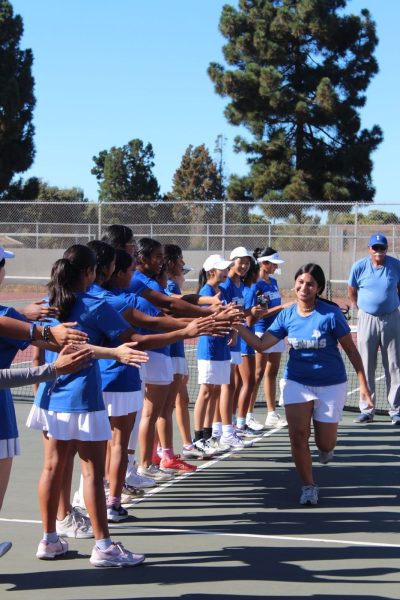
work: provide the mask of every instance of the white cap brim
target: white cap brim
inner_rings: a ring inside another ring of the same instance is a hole
[[[257,257],[257,263],[268,262],[279,265],[279,264],[283,264],[285,261],[279,258],[274,258],[274,255],[269,256]]]

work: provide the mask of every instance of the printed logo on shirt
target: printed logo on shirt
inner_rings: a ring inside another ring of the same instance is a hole
[[[326,339],[321,339],[321,332],[318,330],[313,330],[312,337],[316,339],[299,340],[296,338],[288,338],[288,342],[290,346],[292,346],[295,350],[310,349],[321,349],[326,348],[327,342],[326,344]]]

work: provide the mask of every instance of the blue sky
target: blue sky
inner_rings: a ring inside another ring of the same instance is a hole
[[[90,171],[93,165],[92,157],[103,149],[126,144],[130,139],[139,138],[152,144],[155,154],[155,173],[163,194],[171,189],[173,175],[187,146],[205,144],[212,154],[218,134],[226,136],[225,165],[227,174],[246,173],[245,158],[232,152],[233,139],[240,131],[226,122],[223,113],[227,100],[216,95],[206,72],[209,62],[222,62],[223,38],[217,29],[222,6],[227,3],[237,6],[237,1],[215,0],[66,0],[11,0],[15,13],[22,15],[25,31],[21,46],[31,48],[34,55],[35,92],[37,100],[34,117],[36,156],[33,166],[23,177],[36,175],[53,186],[82,188],[89,200],[97,200],[98,183]],[[380,42],[376,54],[381,72],[373,79],[367,92],[368,102],[362,113],[362,125],[366,128],[378,123],[384,131],[384,141],[374,156],[374,184],[377,188],[376,203],[389,205],[400,200],[397,178],[400,131],[398,114],[400,99],[398,48],[400,0],[349,0],[348,10],[358,14],[362,8],[368,8],[376,22]]]

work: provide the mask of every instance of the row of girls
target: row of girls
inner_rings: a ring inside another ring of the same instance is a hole
[[[36,556],[41,559],[53,559],[69,552],[66,537],[96,537],[89,562],[96,567],[134,566],[143,562],[144,556],[110,540],[108,522],[118,522],[130,516],[122,504],[123,494],[135,497],[138,488],[128,483],[138,479],[142,482],[141,488],[171,479],[175,472],[197,469],[174,453],[172,442],[172,412],[178,390],[186,374],[184,361],[178,359],[172,364],[170,345],[203,335],[225,335],[237,313],[228,307],[220,311],[220,302],[195,295],[184,297],[165,294],[161,275],[164,259],[162,246],[154,240],[143,238],[136,247],[132,239],[132,232],[123,226],[112,226],[107,233],[107,241],[94,241],[86,245],[72,245],[52,267],[47,304],[58,314],[51,326],[61,322],[72,322],[87,335],[96,361],[78,373],[59,376],[56,381],[40,384],[27,423],[28,427],[43,431],[44,465],[38,487],[43,529]],[[82,475],[81,497],[90,519],[70,502],[74,458],[77,453],[80,459]],[[128,450],[132,459],[139,438],[140,453],[137,471],[128,464]],[[191,449],[187,401],[182,421],[185,427],[187,447]],[[36,362],[50,362],[55,358],[47,348],[44,356],[36,355]]]

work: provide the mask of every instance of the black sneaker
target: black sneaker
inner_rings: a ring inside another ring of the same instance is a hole
[[[107,518],[108,522],[119,522],[125,520],[129,518],[129,514],[127,510],[121,506],[117,507],[114,505],[107,505]]]

